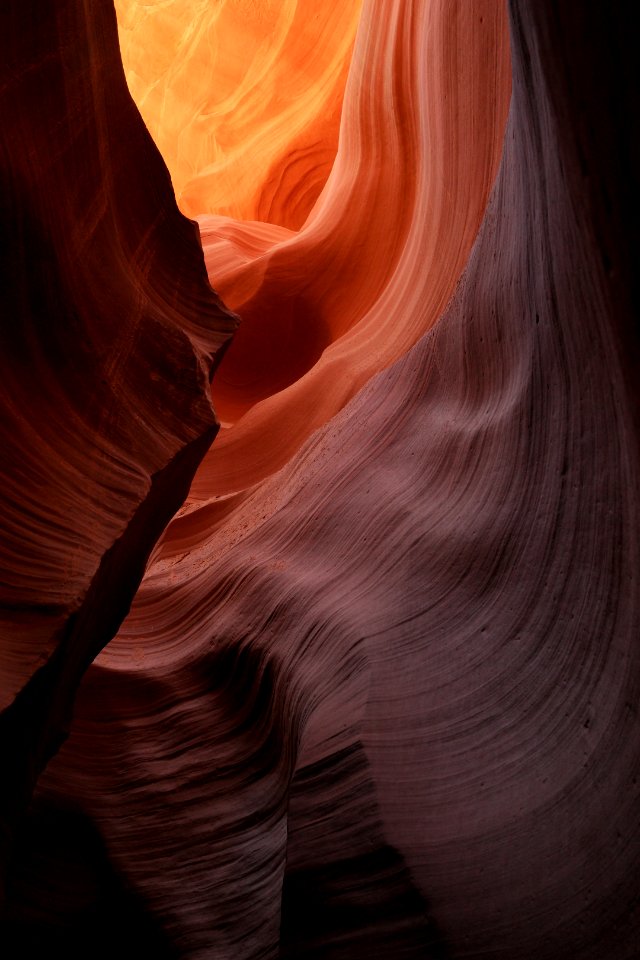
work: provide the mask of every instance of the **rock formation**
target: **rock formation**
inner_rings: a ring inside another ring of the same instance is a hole
[[[181,209],[191,217],[210,213],[298,228],[311,210],[330,171],[336,154],[342,99],[362,0],[322,3],[299,0],[220,0],[214,3],[179,0],[153,4],[140,0],[116,0],[123,62],[131,91],[152,135],[168,165]]]
[[[167,171],[128,93],[119,56],[115,13],[107,2],[88,12],[78,0],[65,0],[44,10],[38,3],[6,3],[0,15],[2,143],[0,183],[2,194],[2,336],[1,514],[2,604],[0,754],[4,780],[0,796],[0,852],[4,860],[7,830],[27,798],[38,773],[66,733],[73,696],[83,671],[116,631],[131,602],[151,548],[186,494],[195,469],[217,430],[208,388],[213,358],[237,323],[209,287],[196,226],[177,211]]]
[[[129,614],[114,639],[87,642],[70,736],[42,774],[33,803],[15,832],[8,878],[6,941],[17,956],[35,956],[55,942],[69,956],[112,955],[198,958],[507,958],[515,960],[635,960],[640,951],[640,722],[639,463],[632,197],[635,145],[629,123],[637,90],[633,45],[624,11],[594,4],[511,1],[508,22],[501,0],[364,0],[346,89],[336,161],[302,227],[232,221],[217,210],[199,219],[209,278],[245,321],[216,374],[212,392],[224,427],[198,469],[187,502],[156,547]],[[121,111],[139,137],[119,138],[121,160],[95,135],[98,178],[111,187],[90,263],[67,255],[66,237],[82,237],[89,203],[37,207],[29,222],[52,229],[68,214],[55,246],[57,274],[32,239],[15,248],[16,263],[34,263],[45,278],[61,276],[74,308],[55,330],[80,356],[52,349],[32,299],[19,315],[40,376],[13,361],[4,380],[22,423],[19,454],[8,461],[9,516],[24,539],[3,555],[22,593],[13,603],[8,663],[23,685],[33,674],[37,579],[61,594],[67,569],[40,561],[81,542],[84,576],[73,581],[78,597],[116,536],[149,550],[159,531],[145,520],[130,534],[155,473],[195,440],[202,454],[211,414],[199,371],[233,323],[202,285],[200,253],[159,172],[154,196],[167,204],[160,226],[126,205],[131,177],[151,191],[149,167],[160,163],[120,87]],[[2,731],[50,737],[49,718],[30,698]],[[42,446],[47,443],[77,480],[70,493],[44,483]],[[145,297],[140,338],[127,337],[128,312],[112,302],[123,287]],[[109,440],[124,474],[148,478],[138,488],[107,481],[97,449]],[[63,395],[87,430],[72,459],[63,441],[70,419]],[[97,424],[79,398],[97,368],[106,384],[95,396]],[[108,598],[125,589],[106,580],[86,622],[94,630]],[[55,198],[74,195],[64,154]],[[96,84],[84,113],[106,125]],[[160,497],[175,511],[183,477]],[[155,335],[158,300],[173,311]],[[94,34],[107,49],[114,36],[104,26]],[[26,182],[25,194],[42,197],[42,182]],[[78,315],[92,338],[72,337]],[[61,670],[59,690],[80,679]]]

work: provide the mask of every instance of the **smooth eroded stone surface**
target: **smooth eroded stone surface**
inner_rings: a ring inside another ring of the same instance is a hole
[[[343,94],[362,0],[319,2],[315,0],[173,0],[151,4],[142,0],[116,0],[122,55],[128,84],[144,119],[169,168],[180,207],[187,215],[217,214],[299,228],[305,220],[325,183],[335,157]]]
[[[231,306],[243,316],[243,324],[222,363],[213,385],[214,402],[222,422],[221,432],[192,489],[192,499],[224,512],[230,496],[237,498],[285,464],[311,433],[337,413],[369,378],[403,354],[437,320],[453,292],[474,241],[499,164],[510,93],[510,70],[506,11],[502,0],[481,0],[472,4],[447,2],[385,3],[364,2],[344,104],[339,152],[329,180],[304,227],[295,234],[267,224],[246,224],[210,217],[199,218],[209,275]]]
[[[110,3],[95,4],[90,11],[76,0],[51,4],[8,2],[0,14],[0,197],[1,399],[0,694],[0,821],[11,818],[29,793],[34,777],[68,726],[70,702],[83,670],[115,632],[131,601],[151,547],[185,496],[194,470],[217,430],[208,387],[213,358],[236,324],[209,287],[196,225],[178,212],[165,166],[128,94],[119,57],[115,15]]]
[[[391,192],[398,212],[375,242],[383,193],[370,193],[369,232],[358,226],[361,210],[334,222],[334,232],[358,235],[370,269],[367,315],[403,334],[378,368],[362,349],[366,372],[349,395],[359,365],[335,364],[335,379],[348,395],[323,407],[325,391],[310,392],[302,427],[281,456],[273,451],[275,426],[240,464],[251,477],[226,488],[212,485],[212,455],[201,464],[187,512],[172,523],[153,558],[126,622],[85,675],[70,737],[43,775],[31,817],[42,839],[35,850],[24,838],[10,901],[11,936],[40,948],[55,940],[81,956],[78,936],[88,912],[111,906],[111,932],[132,917],[158,955],[194,960],[456,958],[527,960],[636,960],[640,935],[640,719],[639,464],[631,195],[634,38],[624,11],[614,6],[512,0],[510,14],[513,91],[500,168],[485,212],[505,85],[501,4],[366,3],[344,104],[347,142],[353,102],[371,133],[377,100],[394,89],[378,119],[408,139],[406,191]],[[270,243],[300,245],[330,209],[335,189],[348,198],[361,171],[341,150],[326,189],[301,234],[216,221],[204,236],[209,268],[237,246],[238,303],[269,303],[259,265],[273,266]],[[294,434],[297,411],[274,376],[262,397],[250,381],[242,395],[252,401],[227,436],[272,402]],[[327,239],[333,298],[360,288]],[[315,283],[322,244],[309,243],[289,282]],[[383,178],[385,153],[375,136],[357,140],[369,154],[368,182]],[[446,200],[447,161],[467,172],[451,182],[469,193],[465,204]],[[76,853],[73,871],[45,823],[58,822]],[[376,286],[376,259],[386,249],[390,272]],[[297,366],[291,388],[301,399],[308,375]],[[472,103],[495,104],[474,129]],[[233,473],[233,458],[222,440],[220,469]],[[463,105],[475,136],[461,141]],[[233,406],[221,367],[220,396]],[[469,209],[484,217],[477,237]],[[427,149],[435,167],[417,162]],[[240,254],[253,262],[244,274]]]

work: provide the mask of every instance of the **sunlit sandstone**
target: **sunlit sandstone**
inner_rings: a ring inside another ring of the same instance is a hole
[[[166,474],[167,458],[193,437],[201,454],[215,429],[206,378],[235,321],[207,289],[196,232],[176,213],[168,181],[127,97],[116,54],[115,24],[76,0],[61,0],[51,21],[30,19],[28,5],[10,4],[8,115],[24,149],[9,150],[8,237],[19,236],[4,289],[25,294],[7,340],[4,407],[8,414],[5,502],[14,535],[3,555],[3,580],[23,592],[5,610],[11,679],[29,677],[44,615],[34,597],[80,590],[109,542],[118,560],[82,602],[84,628],[56,655],[66,668],[29,687],[20,712],[6,710],[3,744],[33,787],[31,764],[71,735],[43,772],[27,816],[18,822],[30,791],[6,776],[0,794],[13,847],[8,870],[8,941],[20,959],[57,949],[69,957],[128,958],[220,960],[443,960],[635,960],[638,937],[640,730],[639,460],[630,123],[637,95],[629,80],[637,52],[624,10],[615,6],[511,0],[508,23],[501,1],[374,0],[364,3],[346,87],[336,162],[303,224],[199,216],[209,277],[244,323],[214,376],[212,393],[224,426],[195,476],[188,505],[171,523],[152,557],[128,617],[106,648],[136,585],[121,567],[133,543],[137,565],[160,531],[131,512],[155,465],[169,482],[152,504],[176,509],[189,477]],[[75,207],[77,174],[89,175],[89,203]],[[69,101],[56,100],[47,66],[54,63]],[[66,294],[43,313],[37,291]],[[36,52],[21,19],[42,24]],[[91,118],[89,138],[75,134],[78,116]],[[67,709],[88,662],[72,722]],[[69,35],[80,53],[67,64]],[[100,148],[87,165],[86,141]]]
[[[140,0],[116,0],[123,62],[128,84],[144,119],[169,168],[180,208],[188,215],[219,214],[246,220],[261,220],[296,228],[304,222],[328,175],[335,156],[343,92],[362,0],[344,0],[328,3],[311,0],[179,0],[151,3]]]

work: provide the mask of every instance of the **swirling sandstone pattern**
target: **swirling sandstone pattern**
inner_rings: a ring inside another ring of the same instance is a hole
[[[214,403],[225,427],[192,492],[196,498],[209,499],[243,491],[283,465],[310,434],[342,407],[373,374],[403,354],[436,320],[449,299],[472,247],[498,166],[510,91],[507,25],[503,3],[481,1],[473,5],[444,2],[382,5],[365,2],[344,107],[341,146],[330,179],[304,229],[292,236],[252,226],[204,218],[200,221],[208,269],[225,299],[244,316],[242,326],[222,364],[214,385]]]
[[[78,699],[72,734],[42,778],[32,822],[41,842],[22,841],[12,933],[36,949],[54,935],[80,957],[90,908],[107,912],[113,941],[133,915],[130,956],[152,949],[156,957],[508,957],[509,960],[634,960],[640,951],[639,468],[637,443],[637,334],[633,326],[631,136],[626,127],[636,89],[630,84],[635,53],[622,10],[572,2],[510,5],[513,91],[501,165],[475,244],[447,309],[431,292],[435,259],[423,207],[410,197],[389,222],[413,242],[400,242],[383,283],[376,270],[349,322],[363,324],[369,312],[403,329],[393,347],[358,380],[356,353],[336,369],[355,389],[324,410],[280,455],[272,450],[247,454],[240,467],[248,475],[225,489],[213,478],[212,457],[201,464],[189,510],[169,527],[120,632],[87,672]],[[435,271],[445,301],[457,284],[494,170],[500,106],[473,140],[473,159],[457,153],[459,101],[448,128],[419,73],[441,43],[433,76],[459,92],[471,89],[473,110],[490,101],[491,73],[499,102],[508,93],[500,44],[502,4],[365,3],[346,97],[343,132],[348,141],[350,97],[384,96],[384,79],[398,78],[393,107],[419,71],[408,117],[430,116],[447,148],[418,139],[414,156],[446,149],[468,169],[468,215],[440,187],[428,196],[443,235],[453,215],[463,250],[439,241],[444,264]],[[360,173],[340,152],[330,180],[304,229],[293,237],[279,228],[203,223],[209,270],[239,260],[223,282],[275,314],[287,278],[306,284],[322,247],[304,239],[332,202],[339,179],[343,197]],[[229,436],[270,405],[296,423],[298,401],[343,330],[283,389],[278,378],[231,401],[227,382]],[[300,251],[266,288],[259,266],[275,242]],[[76,853],[72,869],[61,870],[56,828]],[[219,475],[232,474],[231,445],[217,440]],[[309,420],[325,393],[307,388]],[[467,88],[458,62],[479,63]]]
[[[343,92],[362,0],[322,3],[309,0],[172,0],[151,4],[142,0],[116,0],[123,61],[129,85],[147,125],[168,165],[181,209],[190,216],[210,213],[298,228],[306,219],[330,171],[335,156]]]

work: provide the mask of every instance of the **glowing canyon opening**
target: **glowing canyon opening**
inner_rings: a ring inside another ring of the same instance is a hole
[[[508,960],[635,960],[640,954],[640,747],[638,350],[631,211],[638,156],[631,123],[638,90],[632,32],[619,6],[548,0],[115,0],[7,1],[0,10],[2,251],[0,767],[1,956],[215,960],[504,957]]]

